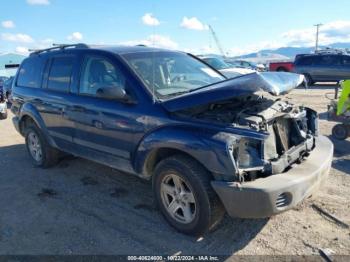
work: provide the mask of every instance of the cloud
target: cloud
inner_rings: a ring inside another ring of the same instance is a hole
[[[194,17],[189,18],[187,17],[183,17],[183,19],[180,25],[181,27],[192,30],[200,30],[200,31],[204,30],[208,30],[208,26],[202,23],[198,18]]]
[[[141,40],[136,40],[126,41],[119,44],[126,45],[143,45],[156,47],[163,48],[172,49],[176,49],[178,48],[178,44],[172,40],[167,36],[165,36],[154,34],[149,36],[145,39]]]
[[[319,38],[319,45],[327,45],[338,42],[350,42],[350,21],[340,20],[331,22],[325,24],[320,27]],[[316,27],[311,27],[307,28],[288,31],[282,34],[282,38],[283,38],[287,45],[298,46],[311,46],[315,44],[316,31]]]
[[[282,38],[286,45],[295,46],[308,46],[314,43],[315,41],[315,29],[311,28],[305,28],[307,29],[291,30],[286,32],[282,34]]]
[[[256,52],[267,49],[272,49],[270,50],[281,48],[279,47],[283,47],[286,45],[282,42],[276,41],[262,41],[253,44],[247,45],[243,47],[234,47],[227,50],[229,56],[238,56]]]
[[[2,21],[1,23],[2,27],[10,29],[8,28],[14,28],[15,26],[14,22],[10,20],[5,20],[7,21]]]
[[[49,5],[50,3],[50,1],[48,0],[27,0],[27,3],[31,5]]]
[[[79,32],[75,32],[73,33],[67,37],[68,40],[73,41],[79,41],[83,39],[83,35]]]
[[[230,55],[242,55],[259,51],[263,49],[276,49],[282,47],[311,47],[315,45],[316,37],[316,27],[311,26],[309,27],[289,30],[283,33],[273,41],[263,41],[253,44],[240,47],[234,47],[228,50]],[[320,27],[319,36],[319,44],[326,46],[335,43],[339,43],[350,42],[350,20],[339,20],[326,23]]]
[[[2,39],[2,40],[7,41],[21,43],[30,43],[34,42],[34,39],[30,36],[26,34],[22,34],[20,33],[16,34],[4,33],[1,35]]]
[[[19,46],[18,47],[17,46],[15,50],[16,52],[16,53],[24,55],[28,55],[29,53],[29,51],[27,47]]]
[[[146,13],[142,18],[143,25],[144,24],[150,26],[156,26],[160,25],[160,24],[159,20],[150,13]]]

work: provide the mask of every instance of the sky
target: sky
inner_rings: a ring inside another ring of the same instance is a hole
[[[225,53],[229,55],[240,55],[264,49],[272,49],[287,46],[312,46],[315,42],[315,24],[322,23],[320,30],[320,44],[325,45],[337,42],[350,42],[350,0],[344,0],[228,0],[203,1],[191,0],[55,0],[1,0],[0,9],[0,53],[13,52],[24,54],[28,54],[28,48],[32,49],[49,47],[54,43],[74,43],[81,42],[91,44],[131,45],[142,44],[186,51],[197,54],[202,53],[219,53],[218,48],[209,29],[209,25],[213,28]]]

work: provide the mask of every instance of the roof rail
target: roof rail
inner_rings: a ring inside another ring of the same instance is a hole
[[[89,46],[83,43],[80,43],[76,44],[51,44],[54,46],[49,48],[43,49],[30,49],[28,50],[32,53],[30,55],[38,54],[55,50],[61,50],[69,48],[89,48]]]
[[[330,48],[326,48],[324,49],[323,49],[315,51],[316,54],[349,54],[349,50],[347,49],[342,49]]]

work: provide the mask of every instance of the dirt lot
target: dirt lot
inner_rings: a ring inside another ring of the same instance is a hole
[[[166,223],[153,205],[153,199],[150,184],[135,177],[120,173],[107,167],[85,160],[71,157],[63,160],[54,168],[45,170],[32,167],[21,136],[17,134],[12,125],[10,113],[8,120],[0,121],[0,254],[171,254],[221,254],[229,257],[234,254],[318,254],[318,248],[330,248],[338,254],[350,254],[350,230],[342,227],[321,215],[310,206],[314,202],[350,225],[350,139],[340,142],[334,140],[335,152],[332,170],[329,179],[316,196],[307,200],[297,208],[269,219],[251,220],[233,219],[226,217],[220,227],[214,232],[198,239],[179,234]],[[295,90],[287,96],[296,102],[311,106],[319,112],[321,117],[320,125],[322,134],[329,136],[334,123],[327,122],[325,113],[327,101],[323,95],[328,92],[334,92],[332,86],[316,86],[309,90]]]

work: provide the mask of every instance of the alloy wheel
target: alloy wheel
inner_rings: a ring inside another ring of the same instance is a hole
[[[161,195],[162,202],[166,210],[170,216],[180,223],[187,224],[191,223],[194,219],[197,211],[197,207],[195,198],[190,186],[186,181],[179,176],[175,174],[169,174],[164,177],[161,183],[160,191]]]

